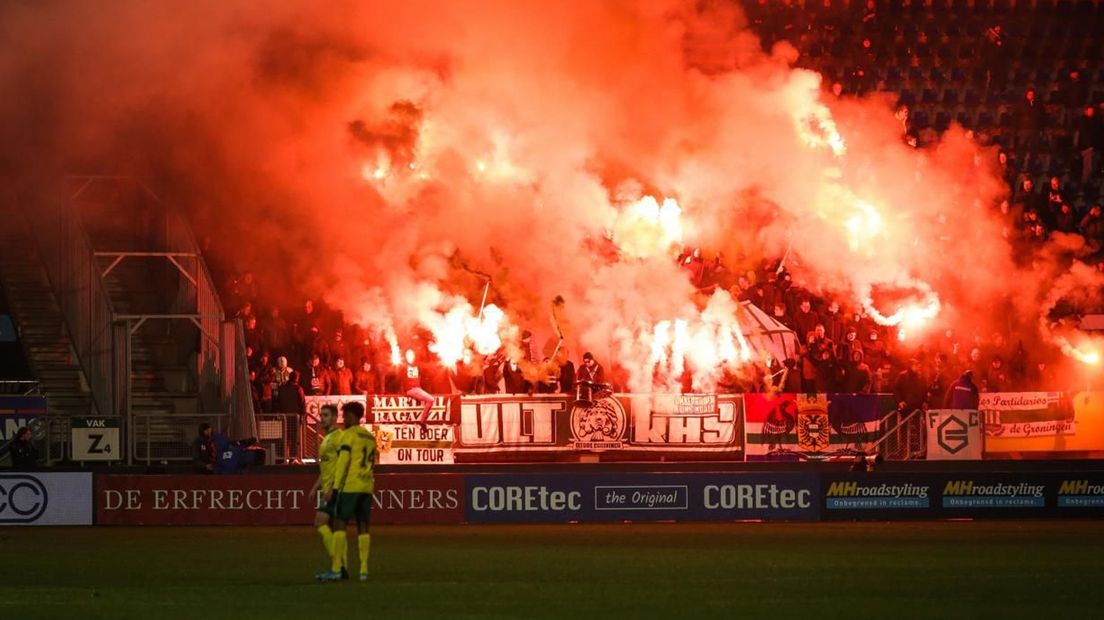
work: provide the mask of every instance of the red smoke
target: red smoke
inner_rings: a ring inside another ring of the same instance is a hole
[[[5,173],[30,191],[46,191],[51,175],[71,170],[137,174],[190,211],[220,261],[259,272],[270,301],[296,306],[305,295],[320,295],[351,319],[401,337],[417,326],[440,334],[477,319],[485,282],[491,281],[489,298],[507,313],[498,333],[512,347],[521,329],[532,329],[538,343],[553,338],[552,299],[564,297],[561,322],[573,358],[584,348],[625,365],[635,389],[651,388],[656,325],[684,321],[690,333],[706,334],[681,353],[692,361],[740,364],[715,341],[734,328],[716,317],[732,304],[720,292],[708,310],[673,260],[677,242],[750,258],[787,255],[787,268],[807,287],[874,310],[905,329],[907,347],[951,328],[962,335],[1017,331],[1029,344],[1054,335],[1037,329],[1052,280],[1061,276],[1079,250],[1065,245],[1024,270],[1014,264],[994,206],[1007,192],[994,169],[995,156],[955,127],[935,147],[918,152],[902,143],[888,97],[827,102],[815,73],[792,68],[797,52],[784,44],[765,54],[736,9],[722,3],[656,2],[558,2],[186,3],[150,2],[9,4],[0,9],[0,27],[8,52],[0,62],[0,81],[9,95],[2,111]],[[678,203],[677,232],[671,219],[638,215],[650,198]],[[695,386],[711,387],[716,369],[698,367]],[[880,294],[898,292],[899,301],[881,308]]]

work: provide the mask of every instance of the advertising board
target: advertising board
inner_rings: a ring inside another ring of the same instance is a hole
[[[821,505],[824,519],[869,519],[884,520],[903,519],[1012,518],[1071,516],[1104,516],[1104,472],[980,472],[968,471],[941,473],[896,472],[882,473],[822,474]]]
[[[307,525],[312,523],[319,499],[308,493],[318,474],[299,474],[209,476],[203,475],[101,475],[96,478],[96,523],[102,525]],[[459,523],[462,518],[462,484],[460,475],[403,474],[377,474],[372,516],[372,523]]]
[[[654,521],[806,520],[815,520],[819,517],[817,476],[813,474],[750,474],[696,473],[656,474],[474,474],[465,477],[465,520],[474,523]]]
[[[92,525],[92,473],[14,473],[2,472],[0,476],[0,525]]]

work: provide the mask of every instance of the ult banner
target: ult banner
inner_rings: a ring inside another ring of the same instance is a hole
[[[566,397],[557,395],[540,396],[483,395],[461,397],[459,419],[455,450],[457,455],[501,454],[517,451],[531,453],[562,453],[572,449],[577,435],[587,443],[615,449],[621,445],[627,419],[623,410],[611,408],[601,413],[596,412],[588,422],[573,433],[568,414],[569,401]]]
[[[927,460],[980,460],[982,456],[982,436],[979,412],[970,410],[931,410],[926,413],[927,433]]]
[[[475,523],[565,522],[788,520],[815,520],[819,517],[818,500],[818,477],[814,474],[786,473],[764,474],[736,473],[692,473],[652,474],[493,474],[465,476],[465,521]]]
[[[848,450],[865,451],[877,437],[878,423],[888,403],[884,395],[868,394],[822,394],[748,394],[744,396],[745,410],[745,452],[747,461],[798,460],[802,458],[823,458]]]
[[[695,455],[709,455],[715,459],[739,460],[743,452],[742,399],[739,395],[694,394],[638,395],[602,395],[590,401],[575,400],[563,395],[539,395],[529,396],[497,395],[463,396],[460,403],[455,453],[464,462],[484,462],[502,460],[563,460],[585,455],[595,455],[606,460],[620,460],[636,458],[691,458]]]

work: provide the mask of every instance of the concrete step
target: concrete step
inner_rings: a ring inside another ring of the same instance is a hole
[[[17,310],[32,312],[33,311],[38,311],[38,313],[45,313],[57,315],[61,314],[60,310],[56,305],[51,302],[41,302],[37,301],[31,302],[16,301],[9,302],[9,306]],[[26,314],[26,320],[31,321],[38,317],[38,314]],[[18,289],[17,290],[25,291],[28,289]],[[42,294],[46,294],[44,291]]]
[[[33,314],[27,313],[23,313],[25,309],[18,306],[10,306],[12,310],[24,317],[19,324],[23,330],[38,328],[56,327],[61,325],[63,321],[63,316],[60,312],[52,311],[40,311]]]
[[[46,349],[40,348],[32,349],[28,346],[28,351],[37,363],[40,362],[45,366],[49,365],[66,364],[70,363],[72,359],[71,353],[68,348],[58,349]]]
[[[84,389],[81,383],[81,378],[79,374],[75,374],[71,376],[63,378],[39,378],[38,380],[40,385],[55,391],[68,390],[78,393],[83,393]]]
[[[80,377],[82,369],[71,367],[65,364],[54,364],[45,366],[36,370],[34,374],[39,381],[66,381],[71,379]]]
[[[24,325],[17,325],[20,333],[26,337],[56,337],[57,333],[66,331],[63,322],[59,321],[50,325],[45,324],[41,325],[28,326]]]
[[[82,370],[75,362],[75,360],[63,360],[54,362],[42,364],[37,371],[38,374],[52,373],[56,372],[60,375],[62,371],[77,373],[81,372]]]
[[[72,354],[68,346],[57,346],[48,344],[44,342],[36,343],[25,338],[21,339],[25,344],[25,350],[32,356],[45,358],[54,357],[66,357]]]
[[[91,411],[92,407],[92,400],[90,396],[53,395],[47,393],[47,405],[50,410],[55,410],[62,409],[79,413],[86,413]]]

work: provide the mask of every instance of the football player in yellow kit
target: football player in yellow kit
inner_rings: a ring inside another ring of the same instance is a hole
[[[341,562],[347,547],[346,525],[351,521],[355,521],[357,528],[357,541],[360,563],[360,581],[368,580],[367,566],[370,544],[368,529],[374,489],[374,467],[378,454],[375,436],[360,423],[365,410],[361,403],[349,402],[342,406],[343,421],[345,429],[341,432],[331,497],[336,497],[331,572],[320,575],[323,581],[335,581],[341,578]]]
[[[307,496],[313,499],[320,490],[323,502],[316,512],[314,524],[322,539],[328,558],[332,565],[333,551],[333,533],[332,526],[334,517],[335,501],[326,499],[331,496],[329,492],[333,487],[334,471],[336,466],[341,430],[338,426],[338,412],[336,405],[323,405],[320,410],[319,421],[324,437],[319,448],[319,458],[320,474]],[[342,558],[340,573],[342,579],[348,579],[347,554]],[[322,578],[320,573],[316,578]]]

